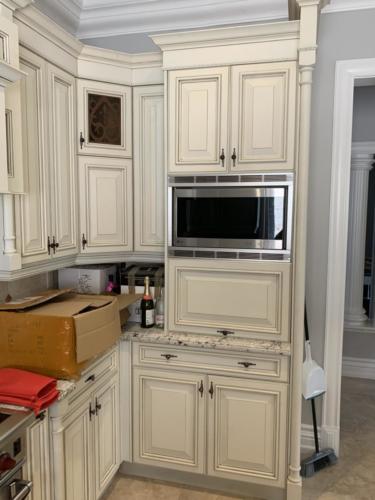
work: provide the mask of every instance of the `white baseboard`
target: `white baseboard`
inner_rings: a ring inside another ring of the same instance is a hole
[[[342,375],[344,376],[358,378],[372,379],[375,380],[375,359],[360,358],[348,357],[343,357],[342,364]]]
[[[334,449],[337,457],[339,453],[339,429],[335,428],[322,427],[318,427],[318,432],[319,442],[320,448],[330,448]],[[315,444],[313,430],[313,426],[309,424],[301,424],[301,449],[305,451],[310,450],[315,450]]]
[[[306,450],[310,450],[315,449],[315,446],[313,430],[313,426],[309,424],[302,424],[301,427],[301,449]],[[319,440],[320,442],[320,428],[318,428],[318,432]]]

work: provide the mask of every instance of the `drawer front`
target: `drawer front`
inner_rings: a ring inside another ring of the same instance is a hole
[[[289,341],[290,277],[290,263],[280,262],[244,262],[213,260],[170,259],[169,270],[169,330],[199,333],[216,333],[222,329],[231,330],[238,336],[271,340]]]
[[[224,373],[243,376],[249,375],[253,378],[279,380],[277,381],[288,382],[288,358],[280,355],[256,355],[245,353],[228,354],[213,352],[203,352],[193,349],[152,346],[145,344],[133,343],[133,363],[139,366],[162,367],[181,369],[190,369],[194,370]]]
[[[88,392],[92,391],[95,387],[97,382],[101,380],[102,378],[112,376],[118,369],[118,349],[117,347],[107,353],[84,371],[80,379],[77,383],[76,388],[68,398],[68,402],[69,406],[77,403],[82,397],[86,397]]]

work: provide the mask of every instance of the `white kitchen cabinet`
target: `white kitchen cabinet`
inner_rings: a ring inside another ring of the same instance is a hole
[[[235,66],[231,69],[231,105],[232,121],[231,156],[234,152],[235,158],[231,159],[231,170],[233,171],[294,169],[295,100],[296,82],[296,64],[292,62],[283,62],[281,63],[254,64]]]
[[[17,208],[21,246],[22,263],[29,264],[46,260],[53,256],[64,256],[77,254],[76,173],[76,158],[74,145],[75,127],[75,78],[26,49],[22,48],[20,68],[29,75],[21,83],[21,102],[23,117],[23,155],[25,163],[25,194],[19,197]]]
[[[169,72],[168,93],[168,139],[169,157],[168,166],[170,173],[184,173],[225,172],[227,163],[225,157],[228,152],[228,87],[229,70],[226,66],[218,68],[205,68],[173,71]]]
[[[285,384],[216,376],[211,376],[208,381],[210,394],[208,408],[208,475],[231,479],[236,478],[243,481],[250,481],[254,483],[267,484],[271,482],[281,486],[285,481],[287,389]]]
[[[133,247],[132,172],[131,160],[115,158],[106,158],[83,156],[79,157],[79,185],[80,217],[81,253],[131,251]]]
[[[95,466],[95,498],[99,498],[109,484],[116,472],[119,466],[120,446],[119,433],[119,388],[117,376],[115,377],[95,392],[93,396],[96,413],[96,417],[94,420]]]
[[[26,476],[33,484],[30,500],[51,500],[51,475],[49,449],[49,421],[46,416],[45,418],[36,420],[27,430],[27,449]]]
[[[183,372],[171,372],[134,369],[133,411],[134,433],[134,462],[185,471],[203,473],[204,469],[205,435],[205,399],[203,395],[203,380],[200,375]]]
[[[134,251],[160,252],[163,248],[164,238],[164,206],[165,202],[164,189],[164,122],[163,118],[164,112],[164,101],[163,86],[155,86],[135,87],[133,91],[134,165]]]
[[[86,154],[102,156],[132,157],[132,91],[131,87],[81,79],[78,83],[78,132],[79,136],[77,141],[79,154]]]
[[[251,338],[289,341],[290,277],[290,263],[277,261],[268,262],[262,261],[247,261],[211,259],[192,259],[170,258],[168,266],[168,286],[169,292],[168,325],[170,331],[217,334],[229,332],[237,336],[245,336]]]

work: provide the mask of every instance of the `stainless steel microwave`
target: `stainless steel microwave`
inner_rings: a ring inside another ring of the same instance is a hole
[[[261,182],[241,182],[199,183],[189,184],[176,183],[170,184],[168,196],[169,200],[168,245],[171,249],[218,250],[232,249],[237,251],[277,253],[290,254],[291,240],[293,188],[293,181],[287,176],[285,181],[273,182],[263,175]]]

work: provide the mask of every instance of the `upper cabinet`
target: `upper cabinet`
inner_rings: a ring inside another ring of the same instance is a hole
[[[169,120],[168,124],[169,134],[169,170],[174,173],[197,172],[224,172],[226,167],[225,154],[228,148],[228,86],[229,68],[210,68],[172,71],[169,75],[169,92],[168,96]]]
[[[132,95],[130,87],[87,80],[78,80],[78,153],[100,156],[132,157]]]
[[[295,98],[296,76],[295,63],[284,63],[280,63],[233,66],[232,71],[231,87],[232,91],[231,105],[232,128],[230,168],[232,171],[251,170],[258,170],[293,169],[294,128],[295,122]]]
[[[134,251],[161,252],[163,247],[164,237],[164,148],[164,106],[163,85],[158,86],[151,86],[135,87],[133,93],[134,103],[133,107],[134,149]]]
[[[169,172],[178,174],[194,173],[290,170],[294,169],[294,146],[296,65],[293,61],[280,63],[253,64],[228,67],[170,71],[169,76],[169,126],[168,130],[169,148]]]

